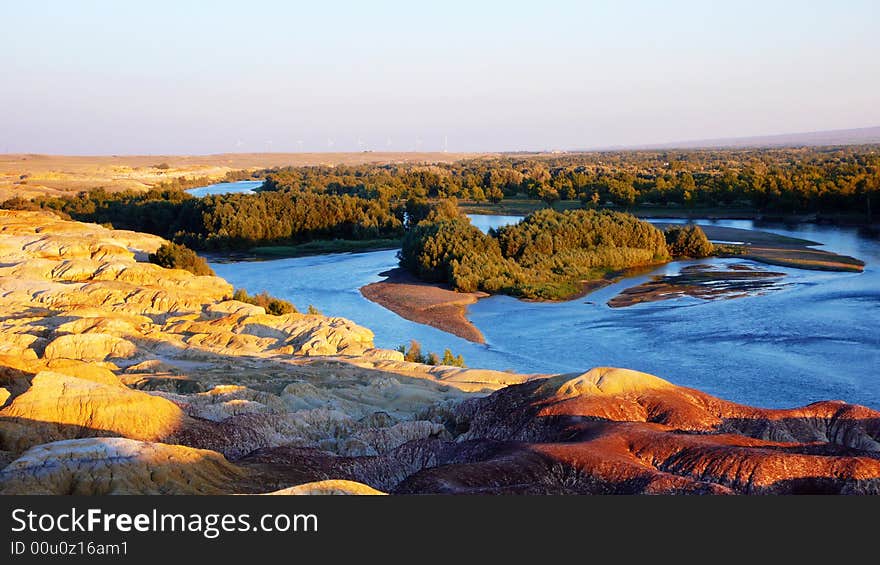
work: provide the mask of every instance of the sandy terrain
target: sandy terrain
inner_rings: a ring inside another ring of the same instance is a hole
[[[627,289],[608,301],[608,306],[615,308],[626,307],[645,302],[655,302],[689,296],[706,300],[737,298],[757,294],[762,294],[785,286],[779,280],[786,275],[782,273],[756,269],[747,264],[732,265],[728,270],[707,265],[698,264],[684,267],[679,274],[655,276],[649,281]]]
[[[363,152],[359,153],[249,153],[184,156],[176,155],[106,156],[70,156],[27,154],[0,154],[0,201],[17,196],[29,198],[43,194],[56,195],[102,187],[112,191],[129,189],[145,190],[163,181],[178,177],[208,177],[220,180],[228,171],[293,165],[298,166],[379,163],[418,162],[450,162],[479,155],[458,153]],[[168,169],[155,168],[161,164],[168,164]]]
[[[767,264],[811,270],[845,271],[860,272],[864,269],[864,263],[858,259],[815,248],[822,244],[802,239],[792,238],[758,230],[751,230],[714,226],[700,226],[712,242],[720,241],[742,243],[744,252],[735,256]]]
[[[427,283],[420,281],[403,269],[399,268],[381,274],[387,277],[384,281],[370,284],[361,288],[361,293],[368,299],[375,302],[409,320],[432,326],[476,343],[485,343],[484,335],[466,318],[467,305],[476,303],[478,299],[489,295],[485,293],[470,293],[456,292],[443,285]]]

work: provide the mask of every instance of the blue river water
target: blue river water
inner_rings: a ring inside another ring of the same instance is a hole
[[[425,350],[440,352],[445,348],[464,355],[468,366],[535,373],[580,372],[595,366],[619,366],[652,373],[683,386],[694,387],[730,400],[764,407],[788,407],[826,399],[840,399],[880,409],[880,243],[853,228],[807,225],[756,224],[746,220],[697,221],[701,223],[766,231],[817,241],[829,250],[858,257],[867,263],[864,273],[838,273],[770,267],[787,275],[785,288],[766,294],[728,300],[685,298],[612,309],[605,303],[619,292],[659,274],[674,274],[689,264],[723,264],[744,262],[740,259],[710,259],[667,264],[646,275],[629,278],[576,300],[557,303],[523,302],[507,296],[493,296],[470,306],[468,318],[486,335],[486,345],[475,344],[430,327],[406,320],[361,296],[359,287],[382,279],[379,273],[397,266],[396,251],[327,255],[267,261],[211,264],[220,277],[251,292],[266,291],[294,302],[302,311],[311,304],[326,314],[346,317],[375,331],[377,346],[391,348],[417,338]],[[472,216],[473,223],[484,230],[520,220],[509,216]]]
[[[231,193],[251,193],[263,184],[263,180],[243,181],[221,183],[190,189],[186,191],[194,197],[202,197],[210,195],[226,194]]]

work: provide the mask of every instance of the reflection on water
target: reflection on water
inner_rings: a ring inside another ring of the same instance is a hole
[[[441,352],[446,346],[463,355],[470,366],[531,372],[581,371],[603,365],[627,367],[657,374],[677,384],[694,387],[737,402],[770,407],[792,406],[824,399],[841,399],[880,408],[880,283],[880,242],[861,236],[856,229],[811,225],[755,225],[750,221],[698,221],[729,227],[759,229],[823,243],[829,250],[858,257],[866,262],[865,273],[839,273],[799,270],[773,266],[771,270],[785,273],[787,286],[766,295],[710,301],[689,297],[612,309],[605,303],[624,289],[650,280],[655,275],[678,275],[683,267],[696,264],[726,268],[744,261],[740,259],[712,259],[667,264],[650,273],[613,284],[580,299],[562,303],[523,302],[502,295],[485,299],[470,307],[470,318],[486,337],[487,345],[476,345],[430,327],[412,323],[361,297],[359,287],[382,278],[377,274],[396,265],[395,251],[317,256],[255,263],[212,264],[218,274],[237,286],[256,292],[264,290],[291,300],[303,310],[312,303],[325,313],[347,317],[374,330],[379,347],[395,347],[415,337],[428,350]],[[518,218],[474,217],[474,223],[483,230]]]

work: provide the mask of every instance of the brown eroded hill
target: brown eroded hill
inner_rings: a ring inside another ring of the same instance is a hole
[[[62,220],[45,212],[0,212],[0,493],[92,494],[303,493],[366,494],[389,493],[880,493],[880,412],[836,400],[790,410],[766,410],[739,405],[641,373],[620,369],[594,369],[581,375],[526,375],[404,362],[399,352],[374,348],[372,332],[345,319],[306,314],[268,315],[262,308],[229,299],[233,289],[220,278],[161,268],[142,259],[163,242],[157,237]]]

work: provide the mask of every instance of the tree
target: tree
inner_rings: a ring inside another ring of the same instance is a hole
[[[442,362],[443,365],[453,365],[455,360],[454,356],[449,348],[446,348],[443,355]]]
[[[160,246],[156,252],[149,255],[149,261],[165,268],[180,269],[186,270],[198,276],[212,276],[215,274],[205,260],[190,249],[182,245],[174,243],[168,243]]]
[[[494,186],[489,188],[485,192],[485,196],[493,203],[499,203],[504,197],[504,192],[500,187]]]
[[[444,351],[443,357],[441,363],[443,365],[461,367],[465,367],[464,359],[462,355],[454,356],[450,349],[446,348]]]
[[[560,200],[560,195],[558,191],[550,185],[541,182],[537,189],[538,197],[543,200],[551,209],[555,203]]]
[[[405,354],[405,360],[410,362],[419,363],[425,363],[425,357],[422,353],[421,349],[421,345],[416,339],[411,339],[409,347]]]
[[[627,208],[633,205],[636,200],[637,194],[632,185],[621,181],[614,180],[609,183],[609,194],[613,202],[618,205]]]
[[[678,257],[701,258],[711,256],[714,252],[714,247],[700,227],[694,224],[683,226],[674,226],[667,228],[664,234],[665,236],[670,255],[674,257]]]

